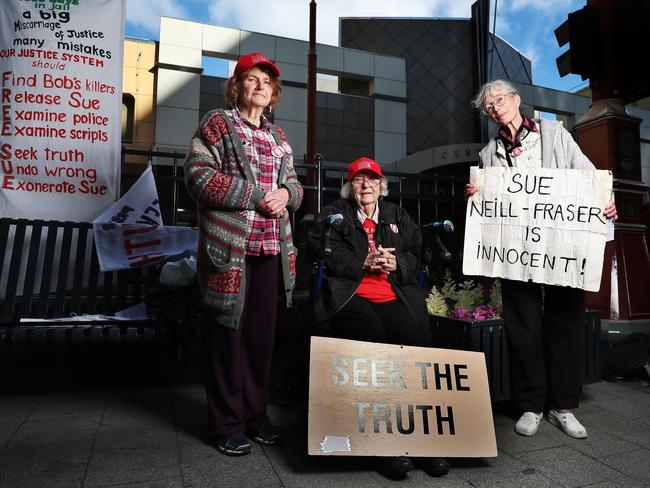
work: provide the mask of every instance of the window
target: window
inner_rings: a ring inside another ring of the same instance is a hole
[[[134,122],[135,102],[135,98],[130,94],[123,94],[122,106],[121,135],[122,143],[128,144],[133,143]]]

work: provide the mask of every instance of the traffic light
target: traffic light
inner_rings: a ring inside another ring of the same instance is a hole
[[[564,53],[556,59],[559,74],[563,77],[570,73],[580,75],[583,80],[599,75],[602,69],[602,43],[599,25],[599,14],[597,9],[591,5],[587,5],[580,10],[570,13],[567,20],[555,30],[555,35],[560,48],[569,42],[569,50]]]
[[[614,25],[613,33],[614,37],[614,65],[617,81],[616,85],[618,97],[625,103],[629,103],[645,97],[650,96],[650,77],[648,73],[644,57],[646,48],[648,44],[648,28],[650,28],[650,0],[616,0],[613,19]]]

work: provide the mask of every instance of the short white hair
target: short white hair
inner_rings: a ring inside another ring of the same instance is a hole
[[[352,189],[352,185],[350,181],[346,181],[340,191],[340,196],[345,199],[349,199],[353,198]],[[388,183],[386,179],[382,177],[380,181],[380,196],[383,197],[387,196],[389,192],[388,189]]]
[[[479,109],[483,109],[483,103],[487,97],[494,93],[499,92],[506,94],[514,94],[519,95],[518,91],[509,81],[498,79],[486,83],[481,87],[477,95],[472,99],[472,107]]]

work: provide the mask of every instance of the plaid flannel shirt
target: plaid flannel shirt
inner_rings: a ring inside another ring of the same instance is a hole
[[[262,115],[260,127],[256,127],[245,119],[237,108],[230,112],[233,124],[243,144],[258,188],[266,192],[278,189],[277,182],[282,156],[275,156],[272,152],[277,145],[270,128],[268,120]],[[270,218],[258,211],[248,210],[247,227],[247,245],[246,254],[258,256],[262,254],[273,255],[279,254],[280,250],[279,243],[280,236],[279,225],[279,220]]]

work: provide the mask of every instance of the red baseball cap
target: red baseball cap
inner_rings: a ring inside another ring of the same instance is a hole
[[[348,165],[348,180],[350,180],[360,171],[368,171],[374,173],[380,177],[384,177],[383,176],[380,165],[375,161],[371,159],[366,157],[362,157],[354,161]]]
[[[254,52],[245,55],[241,55],[235,68],[235,73],[238,74],[245,72],[258,65],[262,65],[268,67],[274,73],[276,77],[280,77],[280,69],[263,54],[258,52]]]

